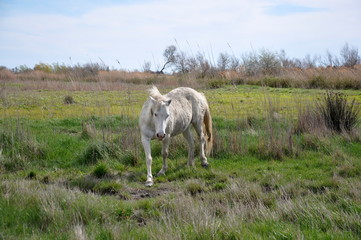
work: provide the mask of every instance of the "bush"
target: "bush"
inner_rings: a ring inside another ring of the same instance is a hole
[[[220,88],[226,85],[227,84],[226,80],[220,79],[209,79],[211,80],[207,81],[207,84],[210,89],[215,89]]]
[[[98,160],[103,159],[108,155],[109,151],[109,149],[106,143],[102,142],[94,142],[85,149],[79,160],[80,164],[86,165],[89,164],[93,164],[98,162]]]
[[[344,94],[340,93],[331,92],[327,92],[322,101],[318,103],[318,110],[326,124],[327,128],[339,132],[345,131],[349,132],[355,127],[358,122],[358,116],[360,109],[355,103],[355,99],[349,104]]]
[[[6,69],[0,69],[0,80],[14,80],[16,78],[14,74],[14,73],[9,70],[5,68]]]
[[[42,63],[38,63],[40,64],[36,64],[34,67],[34,70],[37,71],[41,71],[47,73],[52,73],[53,71],[52,66],[47,64]]]
[[[98,178],[100,178],[104,177],[109,174],[109,170],[107,166],[104,164],[100,164],[98,165],[97,165],[93,171],[93,175]]]
[[[267,86],[277,88],[289,88],[291,86],[290,81],[289,79],[282,78],[270,76],[267,76],[263,78],[263,83]]]
[[[318,75],[314,76],[313,76],[309,79],[308,84],[309,88],[316,88],[327,89],[331,87],[329,83],[327,83],[326,78],[322,76]]]
[[[74,98],[70,95],[68,95],[64,97],[64,104],[74,104],[75,102]]]

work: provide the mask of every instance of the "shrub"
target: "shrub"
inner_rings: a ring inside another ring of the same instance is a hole
[[[287,88],[291,86],[290,81],[289,79],[282,78],[270,76],[267,76],[263,78],[263,83],[267,86],[277,88]]]
[[[68,95],[64,97],[64,104],[74,104],[75,102],[74,98],[70,95]]]
[[[98,162],[98,160],[102,159],[108,155],[109,150],[107,144],[103,142],[95,142],[93,143],[87,147],[83,153],[80,159],[79,159],[81,164],[93,164]]]
[[[318,75],[314,76],[313,76],[309,79],[308,84],[309,88],[317,88],[326,89],[332,87],[327,82],[325,77]]]
[[[47,73],[52,73],[53,71],[52,66],[47,64],[42,63],[38,63],[40,64],[36,64],[34,67],[34,70],[37,71],[41,71]]]
[[[345,131],[349,132],[355,127],[358,121],[358,114],[360,109],[355,103],[355,99],[349,104],[344,94],[340,93],[331,92],[327,92],[322,101],[318,102],[318,110],[326,124],[327,128],[339,132]]]
[[[14,73],[13,73],[9,70],[5,68],[6,69],[0,69],[0,80],[14,80],[16,78]]]
[[[98,178],[100,178],[104,177],[109,174],[109,170],[107,166],[104,164],[100,164],[98,165],[97,165],[93,171],[93,175]]]
[[[207,84],[210,89],[215,89],[220,88],[226,85],[227,84],[226,80],[220,79],[209,79],[211,80],[207,81]]]

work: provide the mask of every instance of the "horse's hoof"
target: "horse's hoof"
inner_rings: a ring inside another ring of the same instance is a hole
[[[153,185],[153,181],[148,180],[147,182],[146,180],[145,186],[149,187]]]
[[[207,163],[202,163],[201,166],[207,169],[209,167],[209,163],[205,162]]]
[[[157,177],[161,176],[165,176],[166,175],[164,171],[160,171],[157,175]]]

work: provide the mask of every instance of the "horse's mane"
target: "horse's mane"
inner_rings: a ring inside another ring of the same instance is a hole
[[[152,88],[148,89],[149,93],[149,95],[153,98],[158,101],[164,101],[168,99],[162,95],[159,91],[157,87],[153,85]]]

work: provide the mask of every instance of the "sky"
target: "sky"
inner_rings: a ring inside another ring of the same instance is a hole
[[[200,52],[212,61],[216,61],[219,53],[226,52],[237,57],[245,53],[262,49],[273,51],[285,50],[287,56],[291,58],[302,58],[309,54],[318,54],[323,55],[328,51],[337,56],[346,42],[361,51],[361,0],[224,0],[220,1],[206,0],[104,0],[0,0],[0,66],[11,68],[22,65],[32,67],[39,62],[50,64],[56,63],[68,65],[90,63],[103,63],[112,68],[130,70],[141,69],[145,61],[151,62],[153,71],[159,69],[164,60],[162,54],[166,46],[173,45],[190,55]]]

